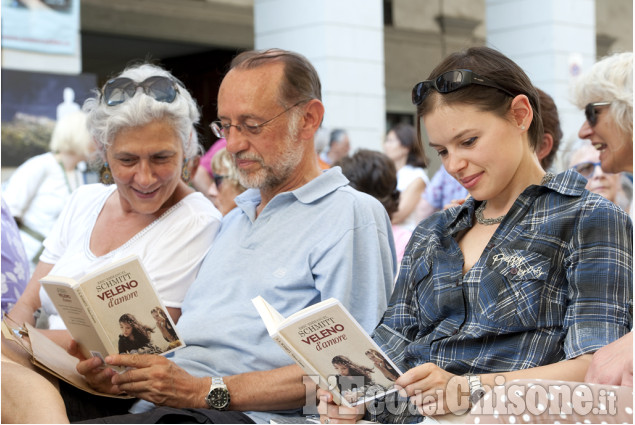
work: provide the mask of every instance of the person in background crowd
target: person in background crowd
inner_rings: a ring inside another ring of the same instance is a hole
[[[320,158],[322,161],[330,166],[344,157],[348,156],[350,149],[350,140],[347,132],[342,129],[335,129],[331,131],[328,144],[328,149],[321,154]]]
[[[575,170],[587,179],[586,189],[592,192],[600,195],[623,208],[627,213],[630,206],[630,202],[623,203],[624,196],[622,188],[622,175],[602,172],[601,164],[599,160],[600,154],[595,148],[588,143],[584,142],[579,144],[570,155],[569,163],[569,167]],[[621,199],[623,204],[620,204]]]
[[[232,155],[224,148],[222,148],[213,156],[211,166],[214,177],[214,185],[210,186],[207,195],[224,216],[236,206],[235,198],[247,189],[239,182],[239,173],[233,160]]]
[[[354,155],[342,159],[334,165],[341,167],[343,175],[349,180],[350,187],[373,196],[381,202],[390,217],[397,211],[399,203],[399,193],[397,189],[397,177],[394,162],[387,156],[380,152],[360,148]],[[410,237],[411,233],[403,227],[393,224],[392,227],[398,264],[401,262],[405,249]]]
[[[18,227],[10,213],[4,199],[1,199],[1,285],[2,289],[1,302],[1,306],[2,314],[8,313],[23,292],[28,282],[30,275],[29,271],[30,267],[20,236]]]
[[[600,153],[600,159],[604,172],[610,173],[627,172],[632,174],[633,166],[633,52],[613,54],[594,64],[592,68],[576,80],[574,88],[574,102],[579,108],[584,109],[586,118],[579,131],[578,136],[589,141]]]
[[[39,155],[29,159],[16,169],[10,178],[3,192],[3,197],[18,225],[24,248],[31,263],[30,272],[34,269],[44,248],[42,242],[50,233],[58,217],[75,189],[85,183],[83,173],[78,164],[85,162],[94,150],[95,146],[86,126],[86,114],[80,111],[76,111],[62,117],[56,124],[51,137],[50,152]]]
[[[329,132],[325,127],[320,127],[316,133],[315,138],[315,147],[317,154],[318,165],[321,170],[330,169],[331,165],[322,159],[321,154],[325,149],[328,144],[329,138]]]
[[[414,127],[408,124],[398,124],[388,132],[383,146],[384,152],[395,164],[397,171],[397,189],[400,193],[399,209],[392,217],[392,223],[401,225],[411,232],[418,223],[415,210],[429,181],[425,169],[427,161],[423,148],[418,141]]]
[[[211,165],[211,160],[218,151],[226,146],[226,139],[218,139],[205,153],[198,162],[197,166],[194,170],[190,182],[191,186],[196,190],[206,195],[214,183],[214,177]]]
[[[558,110],[552,97],[542,90],[536,87],[536,90],[539,96],[540,110],[540,115],[543,122],[544,133],[536,149],[536,154],[544,171],[550,171],[555,157],[560,147],[560,143],[563,137]]]
[[[409,241],[389,307],[372,337],[404,374],[395,381],[409,397],[409,403],[387,397],[381,406],[373,406],[368,418],[384,423],[422,422],[423,417],[467,410],[481,398],[486,386],[493,386],[497,380],[530,379],[583,380],[594,351],[628,332],[632,318],[628,310],[632,295],[632,222],[622,209],[598,195],[585,190],[586,180],[572,169],[555,176],[544,171],[535,152],[543,135],[538,94],[524,71],[502,53],[487,47],[474,47],[448,55],[425,80],[415,85],[412,95],[418,124],[425,126],[430,146],[438,152],[447,171],[467,189],[471,195],[462,205],[434,215],[420,223]],[[319,389],[321,421],[354,422],[360,418],[359,411],[332,404],[332,394]],[[390,404],[392,409],[379,409]]]

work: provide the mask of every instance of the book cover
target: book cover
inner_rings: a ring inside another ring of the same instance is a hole
[[[68,277],[48,275],[40,280],[72,336],[79,344],[85,357],[98,356],[104,359],[108,354],[127,353],[147,353],[164,354],[184,345],[167,311],[156,291],[138,256],[134,255],[92,272],[77,280]]]
[[[358,323],[350,313],[338,300],[331,298],[304,309],[285,318],[261,297],[255,297],[252,301],[260,314],[270,335],[305,371],[308,375],[313,377],[317,384],[333,393],[335,402],[349,406],[360,404],[395,391],[394,382],[401,374],[398,368],[383,352]]]

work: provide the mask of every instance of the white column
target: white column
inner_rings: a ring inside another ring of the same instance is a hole
[[[385,97],[382,0],[254,0],[254,28],[256,49],[281,48],[301,53],[309,59],[315,67],[321,79],[323,101],[325,105],[325,116],[323,125],[328,128],[342,128],[348,131],[351,141],[352,151],[361,147],[380,150],[385,128]]]
[[[527,73],[535,85],[553,97],[558,109],[564,136],[560,146],[564,148],[573,139],[577,138],[577,132],[585,119],[583,113],[570,102],[571,84],[575,77],[592,66],[596,57],[595,0],[486,0],[487,45],[499,50],[519,64]],[[563,164],[556,164],[561,168]]]

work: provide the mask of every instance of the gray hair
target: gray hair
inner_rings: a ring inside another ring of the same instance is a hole
[[[609,113],[613,118],[618,127],[632,136],[633,128],[633,52],[628,52],[611,54],[595,64],[575,82],[573,93],[573,103],[582,109],[588,103],[605,101],[611,102]]]
[[[124,129],[146,125],[157,120],[167,121],[174,129],[182,144],[185,158],[189,159],[201,153],[201,148],[198,142],[198,136],[194,126],[199,122],[200,112],[197,104],[188,91],[182,85],[178,85],[178,93],[172,103],[160,102],[145,94],[137,93],[131,98],[116,106],[109,106],[101,100],[101,94],[100,90],[94,90],[95,96],[86,100],[82,108],[88,115],[88,127],[98,147],[98,154],[97,162],[103,162],[105,158],[105,152],[119,132]],[[128,66],[118,77],[127,77],[137,82],[141,82],[152,76],[163,76],[178,81],[171,73],[158,66],[150,64]]]

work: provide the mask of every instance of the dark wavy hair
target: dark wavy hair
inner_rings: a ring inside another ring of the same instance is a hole
[[[482,46],[469,48],[449,55],[438,65],[431,72],[426,80],[433,80],[447,71],[459,69],[468,69],[494,82],[514,95],[526,94],[533,111],[533,119],[528,130],[531,147],[535,150],[541,141],[544,133],[538,92],[525,72],[514,62],[503,54],[492,48]],[[421,118],[428,113],[438,104],[446,104],[450,105],[459,103],[470,104],[484,112],[491,112],[503,118],[507,118],[513,98],[501,90],[491,87],[474,84],[449,93],[441,94],[433,90],[417,108],[417,136],[421,143]]]
[[[343,175],[348,178],[350,186],[357,190],[368,194],[374,197],[380,201],[390,216],[398,210],[399,195],[397,188],[397,178],[396,169],[394,163],[388,156],[381,152],[364,149],[358,149],[353,156],[343,158],[334,165],[341,166]]]
[[[344,366],[348,368],[350,373],[348,376],[362,376],[369,380],[373,381],[371,375],[373,368],[369,368],[365,366],[357,364],[353,362],[347,357],[342,355],[337,356],[333,357],[332,362],[333,365],[338,364]]]
[[[151,336],[150,334],[154,332],[154,328],[142,324],[136,319],[134,315],[127,313],[122,315],[119,319],[119,323],[126,323],[132,327],[132,332],[133,336],[136,341],[142,341],[145,343],[149,342]]]
[[[558,111],[554,101],[551,96],[540,89],[536,88],[538,93],[541,110],[541,116],[543,123],[544,133],[551,135],[553,142],[552,148],[548,155],[541,160],[541,165],[546,171],[551,165],[559,148],[560,142],[563,136],[563,133],[561,129]]]

